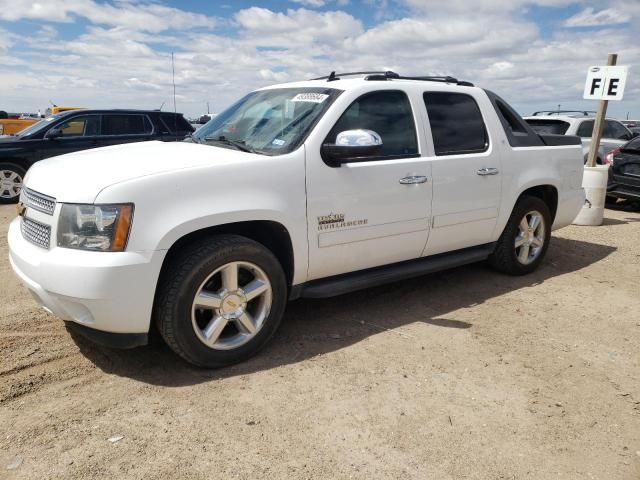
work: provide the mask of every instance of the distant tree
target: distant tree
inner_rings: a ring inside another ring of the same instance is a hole
[[[8,119],[9,117],[7,112],[5,111],[1,111],[0,109],[0,119]]]

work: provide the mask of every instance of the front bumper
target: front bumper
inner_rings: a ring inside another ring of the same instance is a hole
[[[89,329],[118,334],[148,334],[156,284],[166,251],[144,252],[92,252],[53,247],[48,250],[37,246],[24,239],[20,230],[21,218],[16,218],[10,225],[8,234],[9,252],[11,266],[39,304],[55,315],[66,321],[75,323]],[[142,336],[132,343],[140,344]]]

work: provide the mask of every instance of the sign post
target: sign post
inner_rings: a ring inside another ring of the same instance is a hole
[[[590,67],[587,76],[587,80],[585,85],[584,98],[600,100],[599,106],[592,134],[592,139],[588,156],[587,167],[595,167],[598,153],[606,115],[609,100],[622,100],[626,81],[627,67],[616,67],[617,59],[617,54],[609,54],[608,57],[607,67]]]
[[[607,66],[593,66],[589,68],[584,91],[584,99],[599,100],[599,106],[593,129],[588,157],[584,170],[582,186],[585,192],[585,203],[573,223],[579,225],[601,225],[603,221],[609,166],[605,165],[597,165],[598,154],[609,100],[622,100],[628,69],[624,66],[616,66],[617,54],[609,54]]]

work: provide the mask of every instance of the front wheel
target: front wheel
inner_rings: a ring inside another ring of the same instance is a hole
[[[12,163],[0,162],[0,204],[9,204],[18,202],[20,194],[23,184],[23,180],[26,173],[25,169]]]
[[[286,280],[279,262],[270,251],[260,244],[244,237],[232,235],[219,235],[190,245],[172,259],[160,282],[156,298],[155,319],[164,340],[180,356],[194,365],[205,367],[220,367],[245,360],[262,348],[276,331],[284,311],[287,295]]]
[[[550,241],[551,227],[551,216],[547,204],[539,198],[530,196],[523,196],[518,200],[503,232],[497,243],[494,251],[489,258],[489,264],[498,271],[512,275],[523,275],[531,272],[539,266],[545,255]]]

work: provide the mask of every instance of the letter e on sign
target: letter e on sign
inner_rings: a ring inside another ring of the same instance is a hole
[[[593,66],[588,69],[586,82],[584,92],[584,99],[599,100],[622,100],[628,71],[628,66]]]

